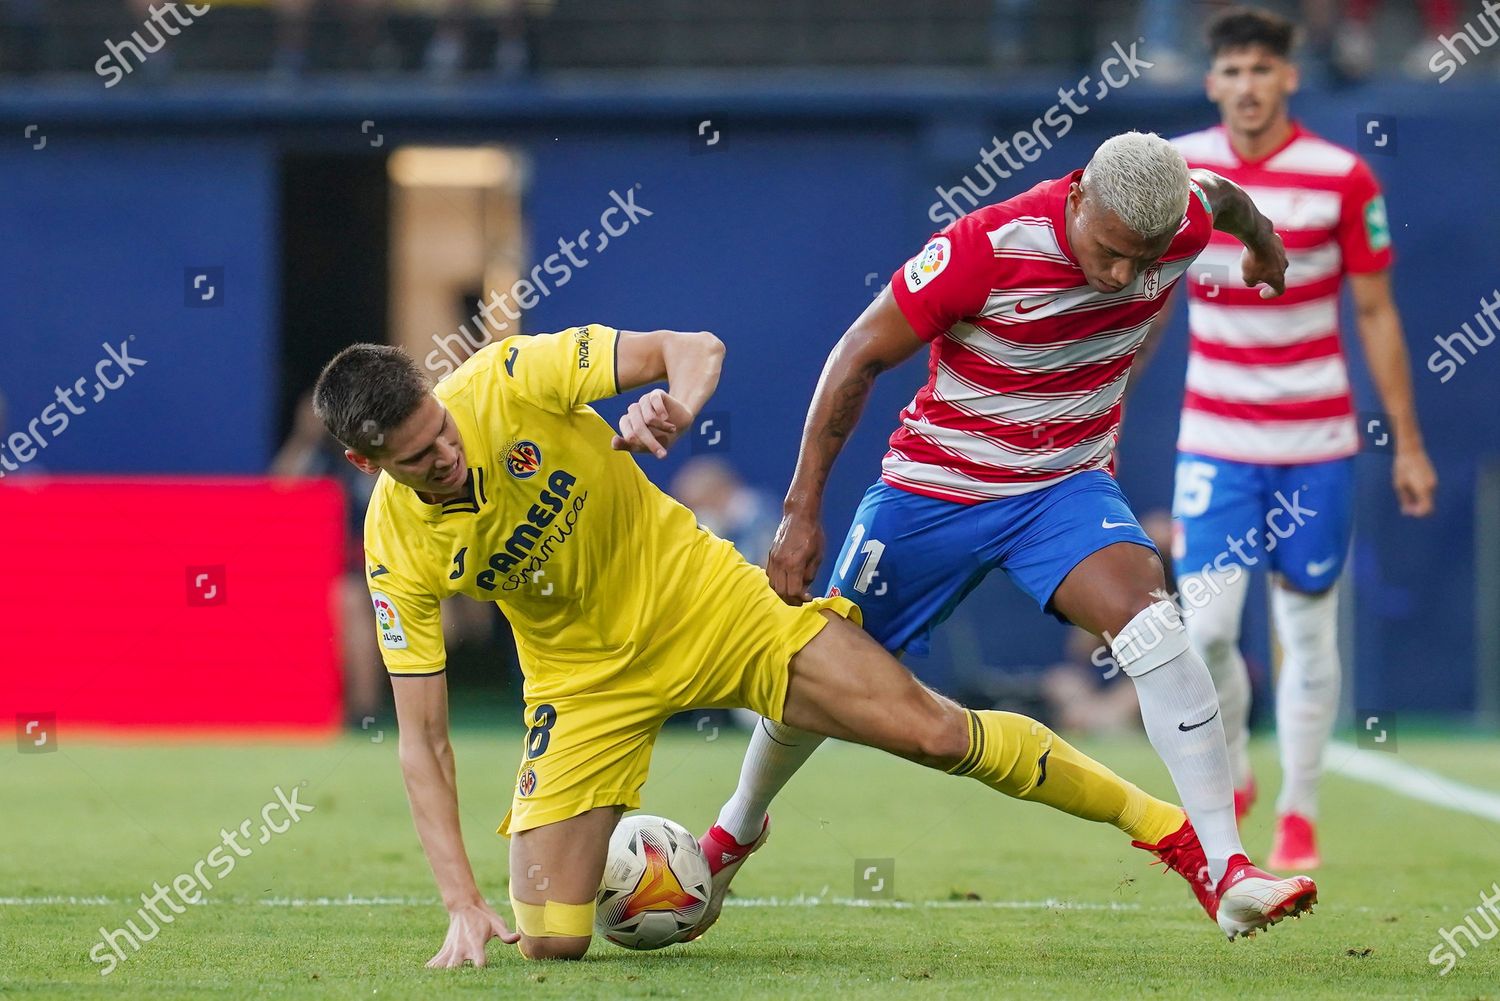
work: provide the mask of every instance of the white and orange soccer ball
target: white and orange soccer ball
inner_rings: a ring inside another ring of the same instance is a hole
[[[634,815],[621,820],[612,836],[598,897],[595,924],[596,932],[617,945],[634,950],[654,950],[684,940],[698,924],[709,902],[712,876],[696,838],[681,826],[669,820],[651,815]]]

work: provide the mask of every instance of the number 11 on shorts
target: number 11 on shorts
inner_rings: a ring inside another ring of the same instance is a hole
[[[865,559],[857,576],[851,586],[854,591],[866,593],[876,574],[876,569],[885,548],[884,543],[872,538],[860,546],[866,532],[866,526],[860,522],[853,528],[847,554],[839,569],[838,577],[847,578],[856,555],[864,555]]]

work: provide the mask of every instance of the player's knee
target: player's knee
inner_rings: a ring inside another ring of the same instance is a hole
[[[519,942],[519,949],[523,957],[530,960],[577,960],[582,958],[587,951],[591,942],[591,937],[564,937],[550,936],[536,937],[523,935]]]
[[[945,769],[958,763],[968,754],[970,747],[970,736],[968,718],[964,710],[954,704],[943,701],[935,704],[928,712],[926,722],[921,725],[920,731],[913,734],[917,760],[931,766]]]

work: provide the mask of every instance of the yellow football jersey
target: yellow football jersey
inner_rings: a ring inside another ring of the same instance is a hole
[[[497,602],[513,627],[529,691],[540,674],[567,675],[571,687],[605,680],[676,623],[675,610],[701,597],[705,575],[734,557],[732,548],[700,528],[691,512],[653,486],[630,453],[610,448],[613,430],[587,403],[616,394],[617,331],[598,324],[537,336],[514,336],[482,349],[433,390],[456,424],[470,466],[465,495],[439,504],[424,503],[415,492],[381,473],[364,520],[367,569],[385,665],[395,675],[438,673],[446,665],[438,601],[455,593]]]

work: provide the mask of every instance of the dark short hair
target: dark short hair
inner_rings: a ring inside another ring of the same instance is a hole
[[[1286,59],[1290,55],[1295,39],[1295,27],[1289,20],[1275,13],[1260,8],[1244,7],[1231,7],[1213,18],[1207,29],[1207,38],[1211,54],[1216,58],[1222,51],[1257,46],[1263,47],[1275,55]]]
[[[316,413],[330,433],[351,450],[364,455],[375,455],[381,451],[386,433],[398,426],[414,413],[432,389],[427,376],[401,348],[359,342],[343,349],[323,368],[314,389],[313,404]]]

